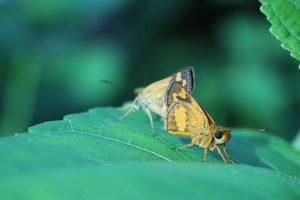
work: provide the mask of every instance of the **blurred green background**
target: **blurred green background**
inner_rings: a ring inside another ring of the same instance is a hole
[[[60,119],[66,114],[85,111],[90,108],[101,106],[120,106],[125,102],[134,99],[134,89],[165,77],[181,67],[189,65],[196,67],[197,81],[195,96],[207,111],[211,113],[218,123],[230,127],[268,128],[276,134],[288,140],[293,140],[299,128],[300,98],[300,84],[298,64],[269,32],[270,25],[263,14],[259,11],[259,1],[229,0],[198,1],[194,0],[179,1],[98,0],[73,1],[69,0],[25,0],[0,0],[0,135],[2,136],[24,131],[30,126],[40,122]]]

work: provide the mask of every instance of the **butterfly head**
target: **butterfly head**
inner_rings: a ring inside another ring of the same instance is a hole
[[[231,137],[230,130],[223,127],[217,126],[214,131],[213,134],[213,143],[216,144],[224,144],[229,141]]]

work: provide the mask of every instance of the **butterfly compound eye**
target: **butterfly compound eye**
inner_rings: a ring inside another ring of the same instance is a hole
[[[219,131],[218,131],[214,133],[214,137],[218,139],[221,139],[222,135],[223,134]]]

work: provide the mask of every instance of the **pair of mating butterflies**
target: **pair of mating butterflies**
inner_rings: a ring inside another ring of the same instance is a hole
[[[195,73],[193,67],[186,67],[162,80],[153,83],[144,88],[140,88],[136,90],[137,95],[132,105],[132,106],[124,116],[127,116],[132,110],[141,108],[148,114],[151,124],[153,130],[153,124],[152,113],[159,115],[164,121],[166,130],[172,134],[178,136],[186,136],[191,138],[191,142],[179,148],[181,149],[195,145],[204,149],[204,161],[207,161],[207,156],[208,150],[212,151],[216,150],[225,163],[233,163],[225,145],[231,136],[229,130],[216,124],[212,117],[205,111],[191,95],[193,91],[195,83]]]

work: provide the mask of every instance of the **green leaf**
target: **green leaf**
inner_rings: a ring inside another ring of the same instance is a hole
[[[289,51],[291,55],[299,61],[300,61],[300,4],[300,0],[258,0],[262,3],[261,10],[267,17],[268,20],[272,25],[270,30],[273,35],[282,43],[281,46]]]
[[[292,178],[280,173],[265,169],[239,165],[228,166],[221,164],[181,163],[137,163],[113,165],[102,165],[102,166],[83,164],[66,167],[66,166],[57,167],[49,166],[46,172],[39,168],[34,171],[16,175],[10,176],[4,183],[0,183],[1,199],[20,199],[24,200],[41,199],[45,200],[60,199],[147,199],[151,200],[156,199],[219,199],[258,199],[270,200],[283,199],[299,199],[300,195],[299,186],[299,180]]]
[[[0,153],[1,157],[0,174],[0,194],[3,199],[110,199],[122,198],[122,199],[137,198],[149,199],[160,198],[184,199],[188,197],[208,199],[232,199],[239,195],[241,199],[283,199],[300,197],[300,193],[298,189],[300,185],[300,155],[284,141],[267,133],[234,130],[228,148],[237,164],[233,165],[227,165],[222,162],[216,153],[209,153],[209,163],[202,163],[202,149],[195,147],[179,151],[173,148],[186,144],[188,139],[173,136],[164,130],[160,120],[156,120],[153,134],[147,116],[141,111],[132,113],[122,121],[121,118],[126,108],[103,108],[93,109],[85,113],[68,115],[63,120],[43,123],[33,127],[26,133],[0,139]]]

